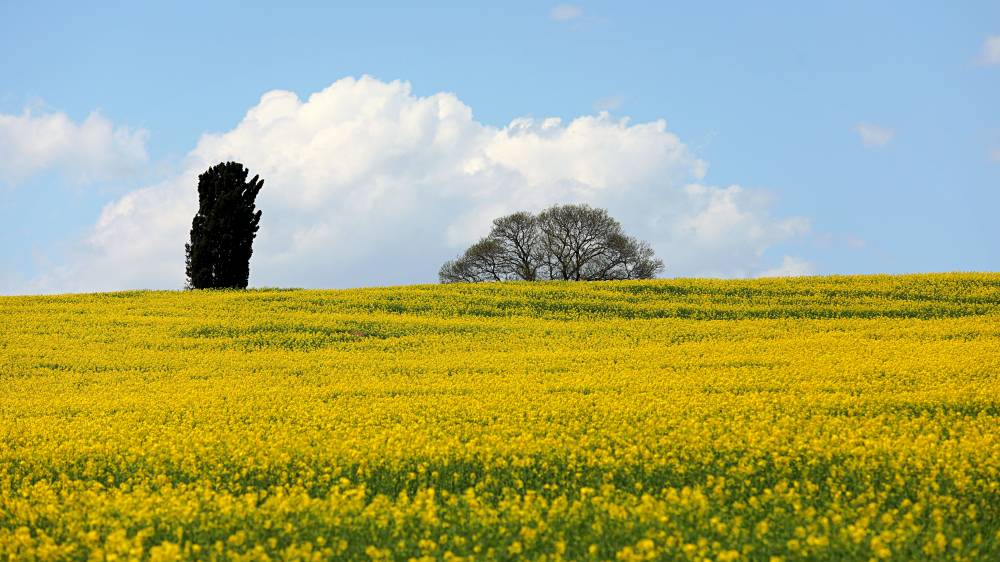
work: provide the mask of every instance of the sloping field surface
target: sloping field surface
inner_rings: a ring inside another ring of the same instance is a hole
[[[0,559],[371,559],[772,560],[858,560],[881,559],[1000,560],[1000,274],[945,274],[738,281],[672,280],[643,282],[447,285],[337,291],[155,292],[0,298]]]

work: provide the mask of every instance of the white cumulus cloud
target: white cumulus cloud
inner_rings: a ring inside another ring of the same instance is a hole
[[[553,7],[550,11],[550,18],[555,21],[566,21],[580,18],[583,14],[582,9],[577,6],[568,4],[560,4]]]
[[[0,113],[0,184],[14,185],[36,173],[48,170],[58,170],[80,183],[112,178],[134,172],[147,161],[145,146],[147,133],[141,129],[135,130],[115,125],[98,112],[92,113],[80,123],[76,123],[63,113],[55,112],[36,114],[28,109],[18,115]]]
[[[867,123],[860,123],[853,128],[859,135],[863,145],[870,148],[881,148],[888,144],[894,136],[895,132],[891,129],[878,125]]]
[[[1000,35],[986,37],[984,41],[979,60],[980,64],[989,65],[996,65],[1000,64]]]
[[[488,231],[492,218],[517,210],[538,210],[557,203],[587,203],[608,209],[632,234],[649,241],[668,266],[667,275],[750,276],[768,267],[762,256],[769,247],[805,235],[810,225],[804,217],[772,217],[769,193],[737,186],[715,187],[703,183],[706,166],[661,120],[636,124],[601,113],[571,120],[518,118],[500,129],[474,120],[472,110],[451,93],[416,97],[407,82],[361,78],[345,78],[303,100],[289,91],[268,91],[232,130],[203,136],[189,155],[184,172],[160,184],[134,191],[109,204],[71,260],[36,280],[35,291],[178,287],[183,286],[183,248],[197,204],[197,174],[220,161],[237,160],[266,180],[257,202],[263,216],[251,264],[251,284],[258,286],[335,287],[435,282],[438,266]]]
[[[760,272],[758,277],[788,277],[812,275],[815,271],[814,265],[808,261],[797,257],[785,255],[780,266]]]

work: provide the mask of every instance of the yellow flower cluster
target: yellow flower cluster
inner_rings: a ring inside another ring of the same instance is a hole
[[[0,560],[715,560],[1000,560],[1000,273],[722,281],[712,280],[444,285],[335,291],[147,292],[0,298]]]

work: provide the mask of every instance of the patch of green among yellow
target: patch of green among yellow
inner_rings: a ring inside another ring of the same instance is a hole
[[[1000,273],[724,281],[674,280],[633,282],[448,285],[335,291],[151,292],[0,298],[0,560],[81,560],[532,559],[543,560],[1000,560]]]

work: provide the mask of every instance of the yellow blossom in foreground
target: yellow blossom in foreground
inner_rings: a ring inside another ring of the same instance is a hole
[[[339,291],[289,290],[146,292],[0,298],[0,560],[797,560],[1000,560],[1000,274],[943,274],[723,281],[697,280],[420,286]]]

